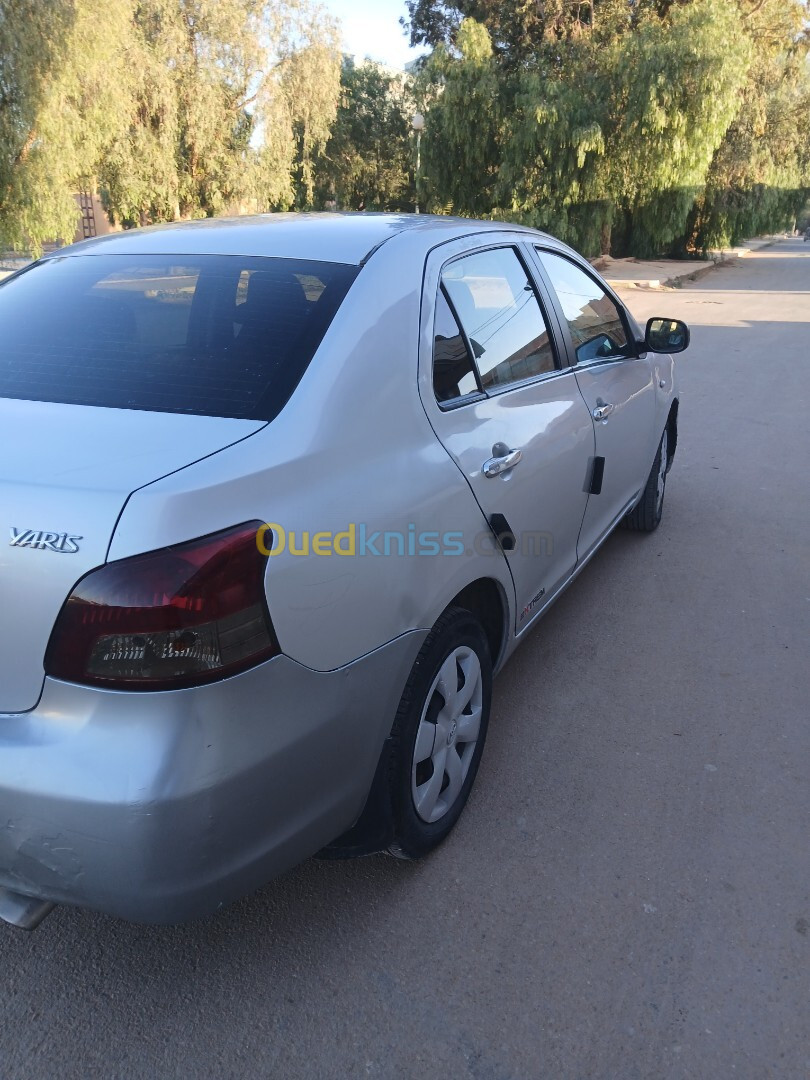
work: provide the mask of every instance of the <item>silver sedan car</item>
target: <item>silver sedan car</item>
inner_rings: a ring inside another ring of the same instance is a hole
[[[155,227],[92,240],[50,254],[0,285],[0,512],[5,539],[0,552],[0,918],[30,929],[57,903],[89,907],[130,920],[165,923],[210,913],[317,852],[336,857],[380,851],[415,859],[444,841],[464,808],[484,749],[494,673],[617,525],[649,533],[659,522],[677,438],[678,396],[672,355],[689,345],[686,325],[660,317],[642,329],[586,261],[548,235],[502,223],[396,215],[272,215]]]

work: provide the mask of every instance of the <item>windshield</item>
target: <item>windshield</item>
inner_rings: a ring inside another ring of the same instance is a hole
[[[85,255],[49,258],[0,285],[0,397],[125,409],[206,415],[268,421],[280,412],[303,374],[359,268],[342,264],[240,256],[130,255]]]

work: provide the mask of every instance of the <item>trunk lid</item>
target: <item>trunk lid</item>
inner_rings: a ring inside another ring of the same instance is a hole
[[[31,710],[39,699],[44,677],[43,659],[54,621],[75,583],[90,570],[104,563],[117,520],[129,495],[137,489],[239,441],[265,426],[265,422],[194,415],[160,413],[0,399],[0,714]]]

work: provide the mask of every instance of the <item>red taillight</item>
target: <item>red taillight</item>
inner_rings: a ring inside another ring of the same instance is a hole
[[[219,679],[240,672],[280,652],[266,606],[264,580],[267,556],[260,553],[255,539],[261,522],[252,522],[185,544],[110,563],[88,574],[78,583],[62,609],[53,630],[45,658],[46,673],[54,678],[118,689],[151,690],[178,689]]]

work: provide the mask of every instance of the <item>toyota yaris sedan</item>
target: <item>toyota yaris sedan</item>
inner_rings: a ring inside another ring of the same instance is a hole
[[[30,929],[57,903],[89,907],[130,920],[165,923],[210,913],[318,851],[336,857],[380,851],[415,859],[442,842],[462,814],[488,734],[492,676],[618,524],[646,533],[658,527],[677,438],[678,398],[672,355],[688,346],[689,330],[677,320],[652,319],[644,331],[585,260],[546,234],[501,223],[394,215],[272,215],[156,227],[92,240],[50,254],[0,285],[0,737],[0,917]]]

